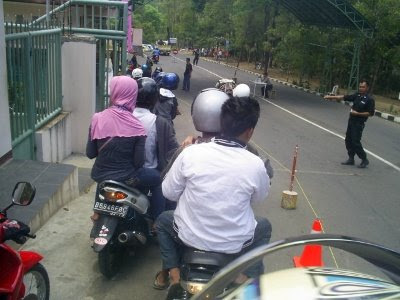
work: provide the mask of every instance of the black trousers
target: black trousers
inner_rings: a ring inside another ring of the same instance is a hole
[[[273,89],[273,85],[271,84],[267,84],[269,85],[263,86],[261,88],[261,95],[264,95],[264,89],[265,91],[265,97],[269,98],[269,93],[267,93]]]
[[[346,134],[345,143],[349,158],[354,158],[355,154],[362,160],[366,160],[366,154],[363,148],[361,143],[361,139],[364,127],[365,127],[365,122],[349,119]]]

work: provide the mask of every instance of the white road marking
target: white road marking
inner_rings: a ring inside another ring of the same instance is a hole
[[[305,122],[310,124],[337,137],[345,141],[345,137],[318,124],[309,120],[278,105],[266,99],[264,99],[260,97],[257,97],[260,99],[296,117],[304,121]],[[400,172],[400,167],[399,167],[367,149],[364,148],[365,152],[387,165]],[[207,72],[217,77],[222,78],[221,76],[206,69],[202,67],[196,66],[198,68],[202,69]],[[184,61],[178,58],[176,58],[182,61]]]
[[[259,98],[272,105],[296,117],[304,121],[305,122],[310,124],[337,137],[345,141],[345,137],[322,126],[317,124],[316,123],[309,120],[278,105],[266,99],[265,99],[258,97]],[[366,153],[367,153],[377,159],[389,166],[400,172],[400,167],[399,167],[392,163],[386,160],[380,156],[370,151],[371,150],[364,149]]]

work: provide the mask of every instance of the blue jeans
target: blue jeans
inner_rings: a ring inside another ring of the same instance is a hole
[[[184,74],[183,84],[183,88],[181,89],[189,91],[190,89],[190,75],[186,75]]]
[[[173,211],[164,211],[158,218],[156,222],[156,228],[160,249],[162,261],[162,270],[168,270],[172,268],[179,268],[181,264],[181,259],[183,247],[173,226]],[[241,255],[252,250],[257,247],[263,245],[268,244],[271,236],[272,228],[271,224],[266,218],[256,217],[257,225],[255,229],[253,243],[247,247],[243,248],[239,255]],[[244,273],[247,276],[253,278],[257,277],[262,274],[264,271],[263,261],[259,261],[247,269]]]

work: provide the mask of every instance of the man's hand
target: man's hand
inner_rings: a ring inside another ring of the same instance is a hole
[[[196,138],[193,136],[189,135],[189,137],[188,135],[182,143],[181,142],[181,147],[185,147],[193,144],[196,142]]]

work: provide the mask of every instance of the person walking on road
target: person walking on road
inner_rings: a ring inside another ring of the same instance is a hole
[[[369,163],[367,156],[362,146],[361,141],[362,133],[365,126],[365,123],[369,117],[374,115],[375,109],[375,100],[368,94],[369,84],[364,78],[360,83],[358,93],[350,95],[328,95],[323,98],[330,100],[343,100],[347,102],[353,102],[350,112],[346,134],[345,143],[349,158],[341,164],[343,165],[354,165],[354,159],[355,153],[361,160],[361,164],[357,167],[362,168],[366,168]]]
[[[184,73],[183,85],[182,90],[190,91],[190,81],[192,70],[193,70],[192,65],[190,62],[190,58],[186,58],[186,67]]]
[[[193,65],[198,65],[199,58],[200,54],[199,49],[196,49],[194,55]]]

